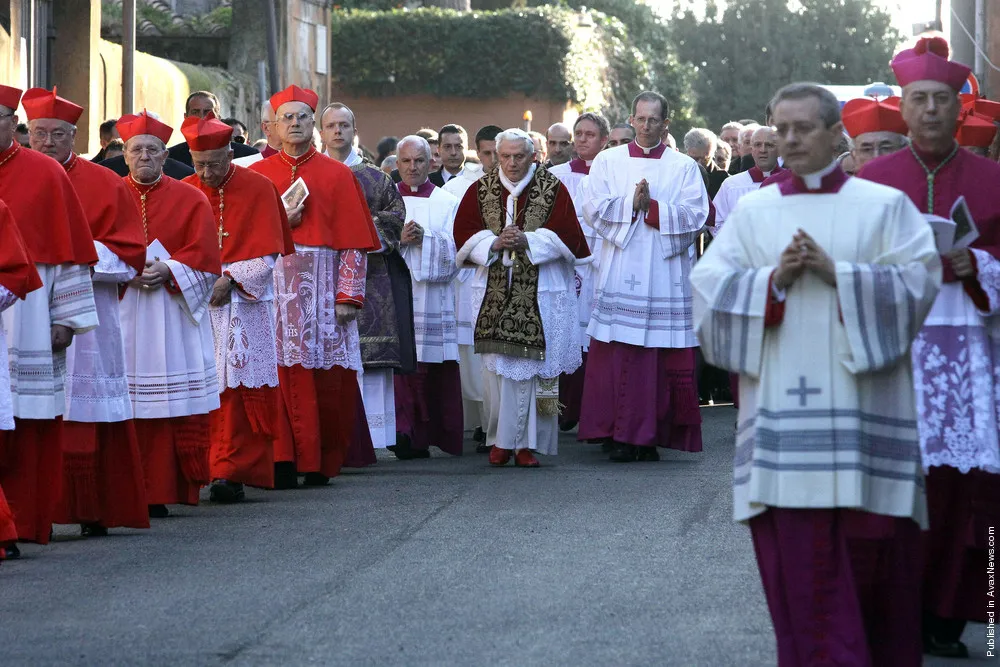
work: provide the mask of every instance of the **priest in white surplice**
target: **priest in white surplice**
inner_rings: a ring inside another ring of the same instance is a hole
[[[578,325],[574,265],[590,260],[590,253],[567,189],[543,167],[534,162],[534,145],[529,134],[512,128],[497,136],[498,169],[490,171],[465,194],[455,218],[455,241],[459,247],[458,262],[477,265],[483,290],[477,290],[474,307],[478,314],[475,331],[476,351],[482,354],[489,416],[487,442],[495,443],[490,453],[491,465],[505,465],[513,455],[518,467],[539,467],[534,453],[556,455],[558,438],[558,375],[573,372],[581,363],[581,332]]]
[[[594,159],[604,148],[607,143],[610,130],[609,122],[599,114],[587,112],[578,117],[574,124],[573,145],[577,156],[567,162],[551,167],[549,171],[562,182],[572,198],[578,219],[591,251],[592,261],[575,267],[575,286],[578,298],[578,312],[582,338],[582,363],[580,368],[572,374],[560,377],[559,398],[562,407],[559,422],[561,430],[569,431],[579,423],[583,393],[589,338],[586,333],[593,310],[595,278],[599,267],[597,260],[601,252],[601,238],[585,220],[583,210],[587,196],[587,177]]]
[[[490,447],[486,442],[486,429],[489,411],[485,401],[481,355],[476,353],[474,347],[474,329],[478,312],[472,308],[474,290],[485,288],[485,283],[481,284],[476,279],[482,277],[471,267],[460,268],[455,280],[457,336],[459,349],[459,364],[462,384],[463,410],[466,428],[474,430],[473,437],[477,444],[476,453],[489,453]],[[475,137],[475,147],[482,168],[474,171],[468,163],[459,176],[451,179],[443,186],[444,191],[453,195],[460,201],[471,186],[486,173],[496,166],[496,137],[503,129],[495,125],[488,125],[479,129]]]
[[[452,455],[461,455],[464,432],[461,385],[456,327],[454,279],[457,273],[452,227],[458,200],[428,180],[431,152],[429,144],[422,137],[411,135],[402,139],[397,146],[397,163],[402,180],[397,186],[406,207],[404,226],[400,242],[400,252],[410,271],[412,281],[414,328],[418,362],[416,373],[394,377],[398,441],[391,449],[399,459],[426,458],[432,445]]]
[[[584,211],[587,221],[603,239],[595,290],[595,306],[587,332],[591,338],[578,438],[604,440],[611,448],[611,461],[658,460],[657,446],[692,452],[702,451],[701,424],[695,375],[695,340],[691,316],[691,296],[688,276],[694,261],[694,245],[709,216],[709,198],[697,162],[668,148],[659,139],[666,126],[667,101],[657,93],[643,92],[634,99],[630,120],[637,134],[634,142],[599,153],[591,167]]]
[[[812,664],[813,657],[824,653],[832,665],[919,665],[921,661],[920,620],[920,529],[927,521],[909,349],[941,285],[941,268],[930,228],[903,192],[847,177],[834,159],[842,128],[837,98],[816,84],[793,84],[780,90],[772,102],[780,152],[794,176],[744,197],[691,275],[697,331],[707,362],[740,374],[740,407],[734,462],[734,517],[749,524],[778,643],[778,664]]]
[[[774,128],[768,127],[761,127],[753,132],[751,143],[751,152],[755,165],[748,170],[732,176],[723,182],[713,201],[716,212],[714,227],[709,228],[714,237],[720,232],[726,220],[735,208],[737,203],[743,196],[759,189],[764,180],[774,174],[784,171],[778,164],[777,140]]]

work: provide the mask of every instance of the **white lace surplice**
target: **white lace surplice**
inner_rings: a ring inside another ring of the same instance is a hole
[[[10,380],[8,364],[0,363],[0,430],[12,430],[14,426],[12,397],[10,391]],[[4,287],[0,285],[0,314],[17,301],[17,297]],[[7,350],[6,337],[0,334],[0,361],[7,358]]]
[[[989,311],[985,313],[978,310],[959,282],[944,285],[912,349],[912,355],[922,455],[925,468],[936,466],[953,467],[964,473],[976,468],[992,473],[1000,473],[1000,328],[1000,261],[983,251],[974,249],[980,284],[989,299]]]
[[[214,344],[211,324],[206,314],[213,285],[218,276],[192,269],[174,260],[165,260],[180,293],[172,294],[164,287],[148,290],[130,287],[121,302],[121,318],[125,341],[127,374],[135,419],[169,418],[209,413],[220,406],[218,377],[214,356]]]
[[[85,422],[119,422],[133,418],[127,377],[123,336],[120,321],[118,284],[128,282],[137,272],[99,241],[94,241],[99,260],[92,276],[95,302],[100,323],[97,329],[75,337],[67,351],[66,364],[66,408],[65,417],[68,421]]]
[[[424,363],[440,363],[446,361],[458,361],[458,347],[455,285],[454,280],[458,273],[453,233],[454,215],[459,201],[439,188],[428,197],[403,196],[406,207],[406,221],[416,221],[425,231],[421,245],[400,246],[400,252],[410,271],[413,291],[414,328],[417,360]]]
[[[545,341],[545,360],[528,359],[499,354],[482,354],[484,367],[496,374],[513,380],[524,381],[537,377],[549,379],[574,372],[582,363],[582,331],[579,327],[574,269],[575,257],[553,231],[543,228],[525,233],[529,246],[528,254],[530,261],[539,267],[537,298]],[[476,271],[481,272],[474,295],[473,307],[478,311],[485,295],[486,274],[489,266],[501,258],[489,249],[496,237],[490,230],[484,230],[472,236],[458,253],[458,262],[470,261],[480,266]]]
[[[250,388],[276,387],[278,383],[273,307],[274,284],[273,279],[274,255],[223,264],[223,273],[238,283],[231,293],[231,302],[219,308],[210,307],[209,311],[215,342],[215,359],[220,386],[223,390],[243,386]]]
[[[63,415],[66,405],[64,386],[66,367],[66,351],[52,353],[50,332],[53,325],[62,325],[72,329],[77,336],[98,327],[98,319],[89,267],[70,264],[55,265],[37,264],[36,267],[43,283],[43,287],[28,294],[25,300],[17,303],[3,313],[4,330],[8,344],[13,415],[23,419],[51,419]]]
[[[338,366],[357,371],[362,369],[359,335],[356,321],[352,321],[346,328],[336,323],[335,307],[339,294],[354,303],[363,304],[367,262],[367,254],[356,250],[337,250],[296,244],[296,254],[280,258],[274,268],[276,311],[277,353],[278,365],[287,367],[297,365],[313,369],[327,369]]]

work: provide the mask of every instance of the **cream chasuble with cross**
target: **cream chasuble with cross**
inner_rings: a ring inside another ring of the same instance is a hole
[[[734,519],[746,520],[771,508],[854,508],[884,515],[912,518],[925,527],[927,520],[909,349],[933,303],[941,283],[940,263],[930,228],[908,198],[899,191],[847,177],[836,167],[811,194],[799,177],[744,196],[726,222],[727,232],[718,236],[691,274],[696,329],[707,362],[740,375],[740,406],[734,462]],[[832,288],[808,270],[787,290],[778,321],[771,279],[781,254],[800,227],[812,237],[835,261],[837,288]]]

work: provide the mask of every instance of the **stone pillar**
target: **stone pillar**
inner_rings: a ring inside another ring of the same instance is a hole
[[[56,36],[53,63],[54,83],[58,88],[58,94],[84,107],[84,111],[77,125],[76,152],[94,154],[100,149],[99,136],[99,125],[104,119],[100,115],[104,106],[102,96],[105,83],[101,80],[103,71],[99,50],[101,14],[101,0],[79,0],[74,2],[52,2],[52,15]]]

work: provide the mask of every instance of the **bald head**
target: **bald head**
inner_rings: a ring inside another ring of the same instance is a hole
[[[566,125],[562,123],[555,123],[548,128],[546,135],[546,143],[548,159],[555,165],[562,164],[568,162],[572,159],[573,151],[573,138],[571,129]]]
[[[775,129],[771,127],[759,127],[753,130],[750,138],[751,144],[751,154],[754,160],[756,166],[764,172],[770,172],[777,166],[778,156],[777,137],[777,133]]]

